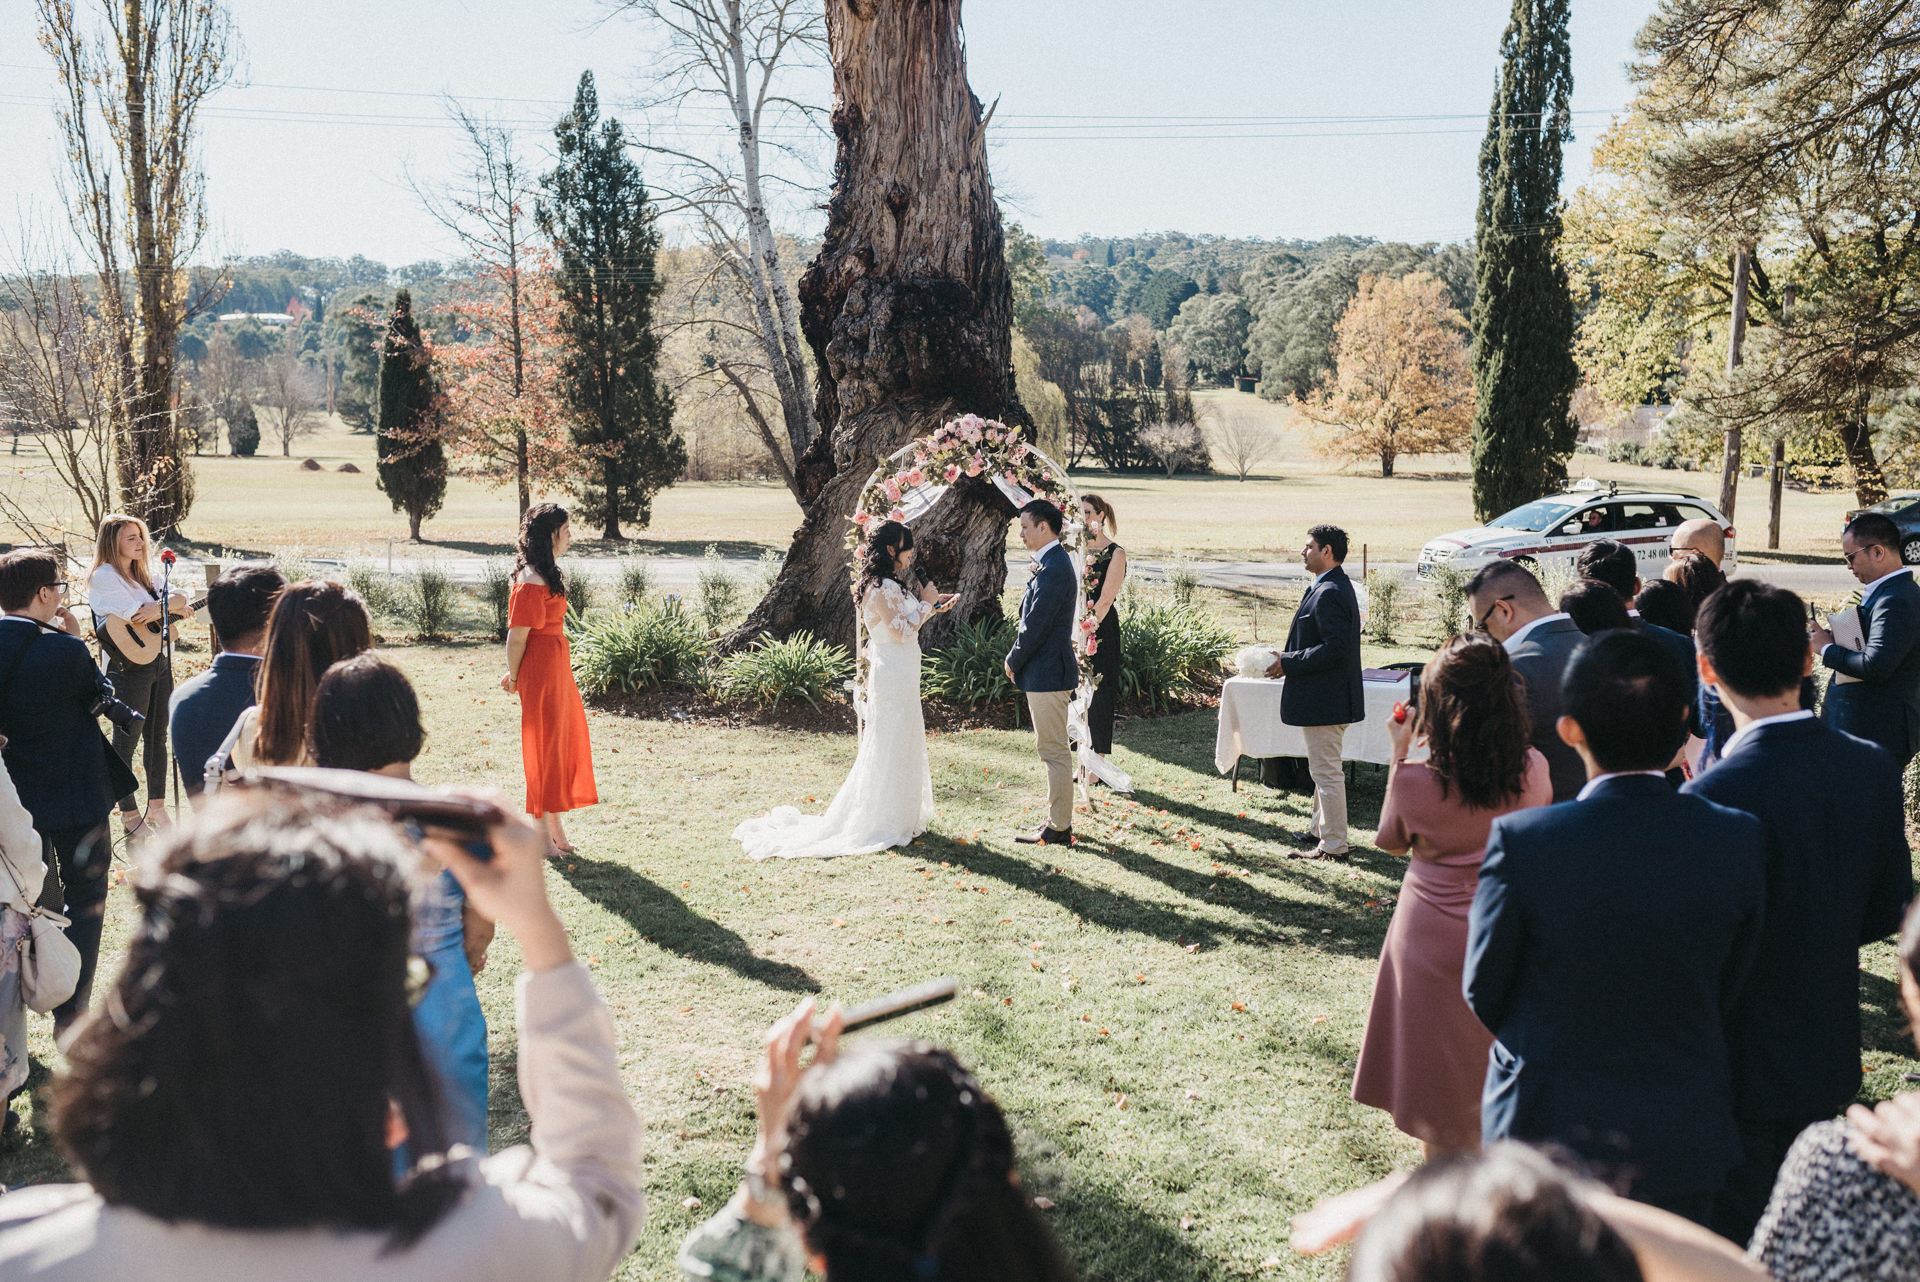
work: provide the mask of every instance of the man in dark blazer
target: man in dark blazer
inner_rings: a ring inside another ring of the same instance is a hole
[[[1817,626],[1809,630],[1821,663],[1836,674],[1827,691],[1823,716],[1833,728],[1880,745],[1904,768],[1920,747],[1920,587],[1902,561],[1899,528],[1884,514],[1862,513],[1849,522],[1841,538],[1842,554],[1851,573],[1863,585],[1859,609],[1865,648],[1855,651],[1836,644],[1831,631]]]
[[[1505,645],[1515,670],[1524,681],[1533,745],[1548,761],[1555,802],[1572,800],[1586,781],[1586,768],[1578,753],[1556,731],[1562,711],[1561,684],[1566,667],[1585,637],[1570,617],[1552,605],[1538,579],[1524,567],[1510,561],[1496,561],[1478,570],[1466,587],[1467,602],[1475,625]]]
[[[1800,683],[1811,668],[1803,602],[1794,593],[1753,580],[1735,580],[1707,598],[1696,619],[1700,679],[1714,687],[1737,723],[1720,759],[1681,791],[1756,816],[1766,829],[1766,901],[1758,955],[1729,1025],[1735,1105],[1745,1155],[1716,1202],[1713,1228],[1738,1243],[1750,1239],[1790,1144],[1806,1126],[1836,1117],[1860,1089],[1859,947],[1897,931],[1913,888],[1900,771],[1882,749],[1826,726],[1801,706]]]
[[[0,557],[0,735],[6,735],[3,761],[38,832],[55,850],[69,925],[66,932],[81,954],[81,980],[72,997],[54,1011],[56,1031],[63,1031],[86,1010],[99,953],[111,855],[105,824],[114,799],[137,786],[132,773],[108,745],[91,708],[114,691],[79,635],[79,625],[62,600],[66,587],[61,559],[49,550],[19,550]]]
[[[1048,817],[1040,829],[1015,835],[1021,844],[1069,844],[1072,839],[1072,769],[1067,726],[1070,701],[1080,681],[1073,643],[1074,615],[1079,590],[1071,556],[1058,541],[1064,519],[1058,507],[1043,499],[1035,499],[1020,510],[1019,525],[1022,542],[1033,555],[1034,569],[1023,594],[1016,637],[1004,665],[1009,679],[1025,694],[1036,737],[1038,752],[1047,772]]]
[[[1285,647],[1267,675],[1285,678],[1281,694],[1281,722],[1302,728],[1306,743],[1308,769],[1314,785],[1313,815],[1307,837],[1310,847],[1289,852],[1294,858],[1345,859],[1349,854],[1343,749],[1347,726],[1364,718],[1364,693],[1360,655],[1360,619],[1356,591],[1341,565],[1348,549],[1347,533],[1335,525],[1312,526],[1301,554],[1304,567],[1315,576],[1294,615]]]
[[[171,697],[169,715],[175,754],[184,792],[197,799],[204,789],[204,771],[207,760],[214,755],[245,709],[255,704],[255,673],[264,652],[266,625],[274,603],[287,581],[270,563],[236,565],[222,574],[207,590],[207,607],[215,639],[220,648],[210,669],[180,686]]]
[[[1503,816],[1494,822],[1471,913],[1463,992],[1476,1015],[1495,1035],[1482,1104],[1483,1139],[1560,1143],[1624,1180],[1630,1195],[1705,1223],[1728,1171],[1740,1161],[1725,1025],[1741,994],[1758,943],[1764,890],[1763,832],[1753,816],[1674,792],[1662,774],[1686,737],[1686,677],[1666,649],[1643,635],[1625,630],[1600,633],[1581,646],[1565,673],[1560,731],[1586,762],[1591,779],[1574,801]]]

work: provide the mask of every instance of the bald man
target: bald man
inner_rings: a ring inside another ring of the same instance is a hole
[[[1725,553],[1725,531],[1718,522],[1707,518],[1696,518],[1684,522],[1676,528],[1670,538],[1670,556],[1676,557],[1683,552],[1692,551],[1703,555],[1717,567],[1722,566]]]

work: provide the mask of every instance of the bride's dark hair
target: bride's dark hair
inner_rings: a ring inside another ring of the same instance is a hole
[[[861,572],[853,591],[856,602],[863,600],[869,588],[890,579],[910,592],[913,585],[899,572],[896,562],[899,555],[914,546],[911,532],[903,523],[889,520],[878,525],[870,534],[860,550],[864,555],[861,561]]]
[[[553,537],[569,520],[567,510],[555,503],[540,503],[530,507],[523,518],[517,542],[517,553],[513,573],[530,568],[539,576],[553,596],[565,596],[564,578],[555,560],[552,548]]]

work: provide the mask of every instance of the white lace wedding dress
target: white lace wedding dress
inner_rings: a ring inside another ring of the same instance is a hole
[[[921,654],[917,633],[933,612],[932,605],[912,597],[893,580],[884,580],[868,590],[861,607],[868,634],[869,672],[864,723],[854,767],[823,816],[809,816],[788,805],[740,824],[732,835],[753,859],[820,857],[871,853],[906,844],[929,827],[934,811],[920,690]]]

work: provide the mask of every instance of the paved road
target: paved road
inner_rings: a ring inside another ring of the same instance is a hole
[[[1736,571],[1737,577],[1757,577],[1806,595],[1843,596],[1858,584],[1842,565],[1742,564]],[[1197,562],[1190,563],[1204,585],[1217,588],[1271,589],[1303,582],[1308,576],[1301,565],[1276,562]],[[394,556],[390,565],[397,576],[431,565],[442,569],[458,582],[473,584],[481,582],[485,561],[470,557],[445,559]],[[659,555],[645,558],[657,585],[673,589],[695,587],[703,557]],[[597,579],[611,581],[619,574],[620,564],[609,557],[574,561]],[[1146,581],[1163,580],[1168,565],[1159,561],[1135,561],[1129,568]],[[749,578],[759,572],[759,561],[746,558],[725,558],[723,564],[738,577]],[[1372,567],[1411,580],[1416,576],[1413,562],[1375,562]],[[345,562],[314,557],[312,565],[344,568]],[[175,573],[197,580],[184,558]],[[1016,574],[1026,558],[1009,558],[1009,566]],[[385,569],[388,560],[377,556],[366,562]],[[1357,573],[1358,565],[1348,566]]]

